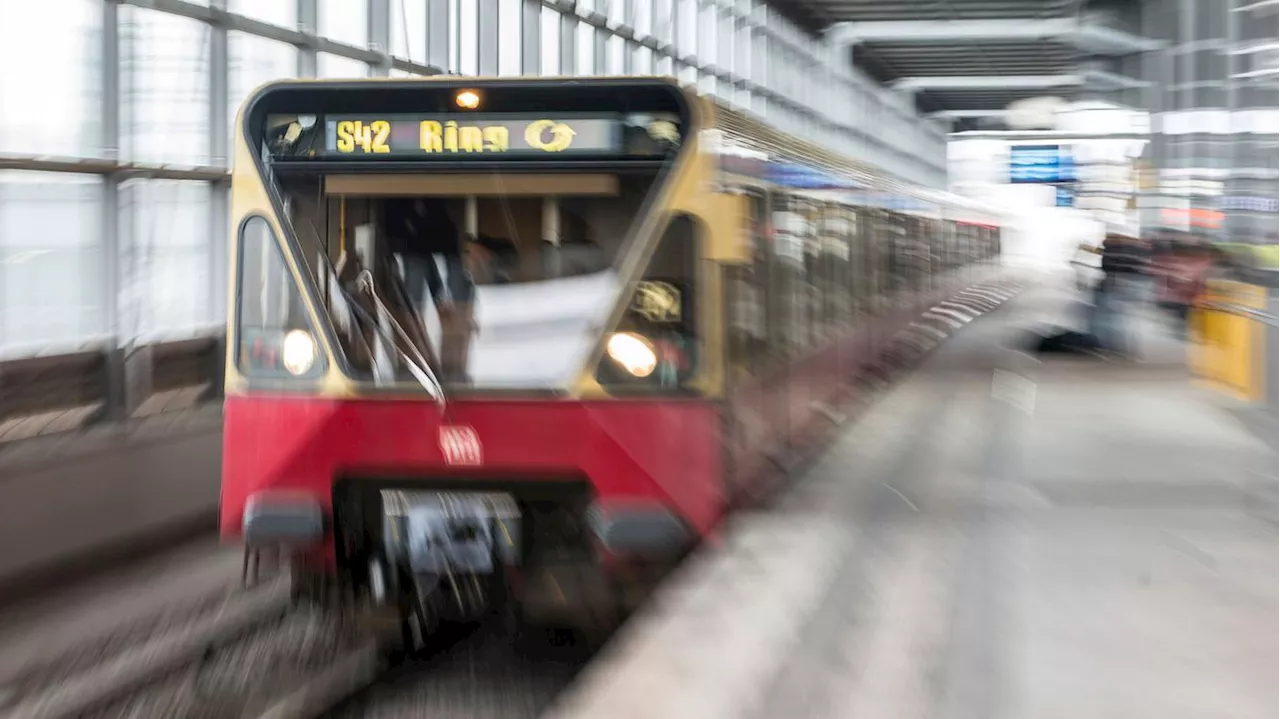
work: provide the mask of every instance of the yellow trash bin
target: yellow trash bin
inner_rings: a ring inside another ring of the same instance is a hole
[[[1203,297],[1190,317],[1192,335],[1195,341],[1191,363],[1194,374],[1208,385],[1244,400],[1261,401],[1264,389],[1263,375],[1265,360],[1265,327],[1238,309],[1264,310],[1266,299],[1265,289],[1256,286],[1232,281],[1213,280],[1209,282]]]

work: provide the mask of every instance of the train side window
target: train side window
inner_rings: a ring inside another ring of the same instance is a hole
[[[846,236],[850,254],[850,263],[846,290],[849,296],[851,312],[851,319],[855,320],[863,315],[868,309],[863,298],[868,288],[866,277],[867,255],[863,235],[866,216],[860,211],[848,210],[849,225]]]
[[[894,294],[894,246],[896,242],[894,221],[894,217],[886,212],[880,212],[876,224],[874,235],[876,283],[876,292],[877,312],[882,312],[891,305],[891,301]]]
[[[805,280],[806,262],[806,221],[798,204],[789,196],[779,193],[773,195],[771,225],[772,256],[771,261],[771,299],[776,320],[771,327],[772,333],[771,342],[779,349],[779,358],[795,356],[807,346],[809,329],[808,294]]]
[[[322,373],[325,365],[319,347],[319,341],[310,325],[294,277],[290,272],[274,233],[265,218],[255,216],[247,220],[241,227],[239,254],[240,267],[237,300],[236,366],[247,376],[270,379],[313,378]]]
[[[830,330],[831,318],[827,301],[827,293],[826,282],[831,270],[830,256],[821,224],[823,219],[824,209],[822,205],[808,205],[807,210],[807,267],[806,278],[809,314],[811,318],[810,323],[809,346],[816,346],[824,341]]]
[[[878,221],[875,210],[865,209],[859,211],[857,228],[855,239],[858,260],[855,281],[855,295],[859,309],[865,314],[874,315],[877,307],[875,299],[876,286],[875,284],[877,253],[874,230]]]
[[[851,236],[853,220],[853,214],[845,207],[838,205],[829,205],[824,219],[825,237],[829,269],[824,289],[829,315],[829,323],[834,331],[841,332],[852,322],[853,310],[850,282],[850,276],[853,262]]]
[[[834,315],[830,282],[834,267],[832,252],[834,239],[825,224],[831,207],[827,205],[813,205],[810,214],[812,267],[809,276],[810,291],[812,299],[811,304],[814,318],[811,336],[811,344],[821,344],[834,329]]]
[[[766,199],[758,195],[748,195],[749,212],[746,218],[744,231],[751,244],[752,262],[744,267],[725,267],[725,283],[728,317],[729,364],[732,381],[736,382],[757,374],[767,359],[769,320],[768,316],[769,280],[769,260],[765,241]]]

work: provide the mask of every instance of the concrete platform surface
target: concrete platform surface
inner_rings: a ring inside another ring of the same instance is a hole
[[[740,519],[722,547],[690,562],[642,615],[633,620],[549,715],[625,718],[930,717],[977,719],[1268,718],[1277,716],[1277,610],[1276,453],[1240,424],[1220,398],[1196,387],[1173,362],[1150,365],[1038,359],[1008,349],[1012,337],[1042,320],[1045,297],[1030,296],[1001,312],[978,321],[947,343],[917,375],[890,392],[804,477],[777,510]]]

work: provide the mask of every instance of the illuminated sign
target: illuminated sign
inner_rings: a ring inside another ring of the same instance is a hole
[[[1055,207],[1073,207],[1075,203],[1075,188],[1067,185],[1057,185],[1055,188]]]
[[[553,117],[513,119],[508,116],[467,115],[450,115],[328,116],[325,120],[324,152],[328,156],[357,156],[371,159],[394,157],[448,158],[510,156],[556,157],[569,155],[616,154],[622,151],[623,125],[616,119],[597,117]]]
[[[650,281],[639,282],[631,307],[632,311],[655,323],[674,323],[682,321],[681,291],[669,283]]]
[[[1076,180],[1075,162],[1069,147],[1054,145],[1050,146],[1014,146],[1010,148],[1009,166],[1011,183],[1042,183],[1067,182]]]

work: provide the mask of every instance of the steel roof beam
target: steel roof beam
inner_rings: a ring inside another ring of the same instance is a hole
[[[855,45],[867,43],[932,43],[942,41],[1023,40],[1032,41],[1060,36],[1075,30],[1078,24],[1068,17],[1036,20],[970,20],[948,21],[920,20],[855,22],[842,22],[831,26],[826,35],[832,42],[843,45]]]
[[[1054,41],[1102,55],[1122,55],[1159,49],[1164,43],[1106,26],[1093,19],[1050,18],[1046,19],[1004,19],[943,21],[920,20],[858,22],[845,22],[834,25],[827,31],[826,37],[835,44],[849,46],[870,43],[897,44],[927,44],[945,42],[966,42],[971,43],[1021,41],[1025,42]]]
[[[1153,83],[1126,76],[1102,70],[1089,70],[1084,73],[1084,85],[1090,88],[1101,90],[1122,90],[1139,89],[1148,87]]]
[[[989,110],[948,110],[931,113],[928,117],[932,119],[947,120],[977,119],[992,118],[998,119],[1006,117],[1010,111],[1003,109],[991,109]]]
[[[957,76],[911,77],[902,78],[892,83],[894,89],[911,91],[928,90],[1031,89],[1079,86],[1085,84],[1085,77],[1077,74],[1061,74],[1063,75],[987,76]]]
[[[1082,73],[1072,74],[1006,76],[993,75],[914,77],[901,78],[890,85],[895,89],[904,91],[991,90],[1042,89],[1073,87],[1085,87],[1106,91],[1146,88],[1150,83],[1126,76],[1100,70],[1091,69]]]

